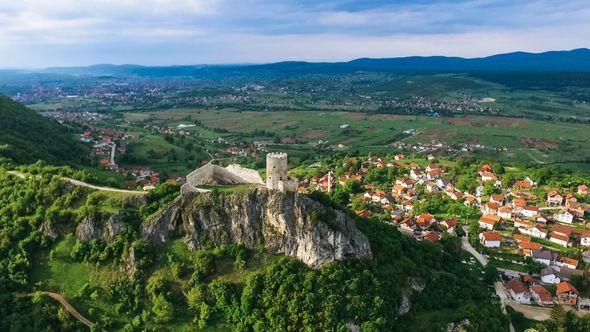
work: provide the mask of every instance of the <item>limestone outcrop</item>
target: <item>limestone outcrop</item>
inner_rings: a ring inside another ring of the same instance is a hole
[[[124,230],[124,224],[122,218],[116,214],[111,216],[106,220],[104,221],[94,217],[88,216],[83,219],[77,226],[76,231],[77,238],[84,242],[90,241],[94,239],[104,241],[108,243],[112,243],[115,237]]]
[[[183,235],[189,248],[199,248],[205,240],[216,245],[233,243],[242,244],[249,248],[256,248],[262,244],[270,253],[284,254],[296,258],[313,268],[338,260],[349,258],[357,258],[368,259],[372,257],[370,245],[366,237],[356,228],[353,218],[341,211],[326,207],[305,196],[260,188],[256,188],[246,192],[226,194],[212,192],[184,194],[151,219],[143,223],[141,230],[142,236],[151,243],[158,244],[168,241],[174,233]]]

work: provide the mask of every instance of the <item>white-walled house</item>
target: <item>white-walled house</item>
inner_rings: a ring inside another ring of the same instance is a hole
[[[540,271],[541,278],[541,282],[547,284],[557,284],[561,281],[559,277],[557,269],[553,266],[548,266]]]
[[[520,211],[521,215],[531,218],[535,216],[538,212],[538,208],[535,206],[524,206],[526,207],[522,207]]]
[[[586,232],[582,234],[580,238],[580,244],[581,246],[585,246],[590,247],[590,232]]]
[[[523,303],[530,304],[531,296],[528,287],[518,279],[510,279],[505,285],[507,291],[511,298],[515,301],[519,303]]]
[[[566,210],[567,211],[562,211],[557,213],[553,215],[553,219],[556,221],[563,223],[567,223],[569,224],[573,223],[574,217],[574,215],[568,211]]]
[[[478,237],[482,245],[487,248],[499,248],[503,237],[500,233],[492,231],[483,231],[485,232],[480,233]]]

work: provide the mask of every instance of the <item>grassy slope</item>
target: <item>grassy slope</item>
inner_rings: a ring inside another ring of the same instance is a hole
[[[13,101],[6,96],[0,95],[0,157],[7,157],[19,163],[33,163],[40,159],[53,163],[78,162],[88,154],[85,148],[74,140],[64,127],[53,121],[42,117],[35,112]]]

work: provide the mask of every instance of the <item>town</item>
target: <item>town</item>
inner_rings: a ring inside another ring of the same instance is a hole
[[[550,184],[539,184],[529,176],[515,177],[502,166],[487,164],[473,164],[460,170],[447,161],[433,162],[434,158],[408,160],[402,153],[387,157],[349,158],[322,176],[313,176],[301,182],[298,191],[303,194],[312,191],[334,192],[351,187],[354,194],[350,204],[359,216],[388,223],[405,235],[419,241],[437,242],[447,236],[463,236],[469,239],[467,245],[474,248],[496,267],[501,279],[506,304],[550,307],[559,304],[580,312],[590,312],[590,294],[579,292],[573,284],[581,282],[588,272],[590,264],[590,233],[585,216],[589,210],[589,186],[584,183],[567,183],[567,187],[555,187]]]

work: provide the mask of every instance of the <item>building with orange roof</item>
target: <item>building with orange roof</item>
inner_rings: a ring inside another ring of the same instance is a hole
[[[480,228],[483,228],[489,230],[493,230],[496,224],[500,222],[502,220],[499,216],[491,214],[488,214],[483,216],[478,220],[478,224]]]
[[[510,279],[505,285],[506,290],[512,299],[518,303],[530,304],[531,297],[530,295],[529,288],[523,283],[517,279]]]
[[[579,294],[576,288],[568,282],[559,282],[556,287],[556,296],[559,304],[563,305],[574,306],[577,304],[578,294]]]
[[[549,291],[542,286],[540,285],[533,285],[530,287],[531,299],[539,305],[544,306],[550,306],[554,305],[554,302],[552,297]]]
[[[489,248],[499,248],[501,244],[501,242],[503,238],[501,234],[497,232],[493,231],[485,231],[481,233],[478,235],[480,242],[484,247]]]

